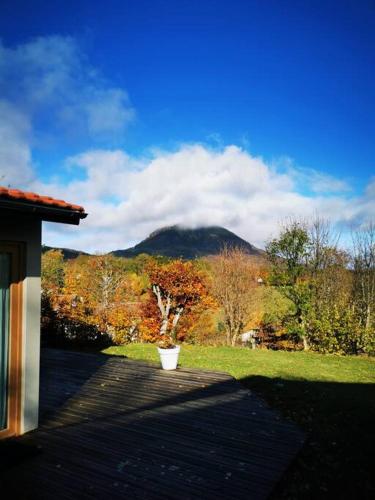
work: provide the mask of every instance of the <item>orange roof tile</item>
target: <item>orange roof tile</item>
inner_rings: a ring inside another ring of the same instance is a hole
[[[47,196],[42,196],[32,192],[27,192],[16,189],[12,189],[0,186],[0,199],[5,199],[18,201],[22,201],[39,205],[54,207],[60,208],[76,212],[84,213],[84,208],[81,206],[73,204]]]

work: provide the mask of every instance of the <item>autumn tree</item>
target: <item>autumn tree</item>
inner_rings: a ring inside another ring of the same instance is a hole
[[[45,339],[58,329],[59,325],[57,310],[64,285],[65,273],[65,266],[62,252],[59,250],[50,250],[42,254],[41,265],[41,283],[42,287],[41,304],[41,329],[43,337],[43,341]]]
[[[175,341],[177,340],[177,330],[181,317],[190,314],[194,307],[198,306],[207,295],[207,289],[205,283],[205,275],[190,261],[175,260],[164,264],[156,263],[149,265],[147,270],[150,282],[150,291],[153,296],[158,309],[159,317],[159,335],[162,337],[169,337]]]
[[[66,278],[65,295],[70,297],[73,315],[78,319],[94,325],[103,333],[110,335],[114,327],[124,328],[131,323],[128,313],[130,309],[127,304],[133,286],[139,286],[136,279],[130,280],[128,275],[124,271],[124,260],[107,254],[102,256],[82,257],[70,262],[66,271]]]
[[[228,345],[235,345],[247,322],[253,303],[252,299],[254,294],[254,289],[259,285],[257,280],[260,276],[259,264],[254,259],[249,257],[242,249],[225,247],[217,257],[212,262],[213,277],[212,290],[214,296],[223,310],[226,335],[226,340]]]
[[[115,302],[115,297],[118,293],[120,288],[126,288],[126,281],[122,267],[121,260],[110,255],[103,255],[88,259],[88,272],[85,277],[88,281],[85,285],[86,296],[95,314],[100,329],[104,332],[109,333],[109,313]]]
[[[121,344],[139,339],[139,329],[141,317],[141,310],[143,298],[146,294],[145,281],[144,276],[138,275],[134,273],[126,273],[112,298],[111,304],[108,310],[107,318],[108,322],[108,330],[115,343]]]
[[[49,294],[58,293],[63,288],[64,284],[64,262],[63,255],[61,250],[50,250],[42,254],[41,267],[42,267],[41,274],[42,289],[43,293]]]

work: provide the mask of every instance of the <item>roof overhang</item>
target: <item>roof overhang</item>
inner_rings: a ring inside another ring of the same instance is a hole
[[[79,221],[87,217],[87,213],[81,211],[64,208],[60,208],[55,206],[51,206],[34,203],[30,203],[26,201],[10,199],[0,199],[0,210],[6,210],[9,214],[22,213],[32,215],[46,221],[63,223],[77,225],[81,222]]]

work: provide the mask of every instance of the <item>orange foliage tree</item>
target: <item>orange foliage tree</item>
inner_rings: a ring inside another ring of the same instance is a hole
[[[258,280],[263,274],[261,262],[247,255],[241,248],[233,248],[225,247],[217,257],[212,260],[213,280],[212,292],[223,312],[227,344],[234,346],[238,340],[240,335],[243,331],[252,311],[256,305],[254,299],[255,291],[258,286]]]
[[[63,332],[66,338],[79,340],[77,336],[92,338],[111,339],[117,343],[121,343],[127,339],[134,337],[139,321],[139,299],[143,291],[144,286],[140,278],[134,273],[124,272],[124,260],[111,256],[96,256],[88,257],[82,256],[63,264],[63,284],[57,287],[58,267],[59,261],[55,255],[44,257],[44,289],[48,294],[50,310],[46,312],[56,320],[54,328]]]
[[[63,255],[61,250],[56,250],[52,249],[44,253],[43,252],[41,266],[42,264],[42,289],[44,293],[50,296],[60,293],[61,290],[64,284],[64,264]]]
[[[124,260],[108,255],[85,258],[81,260],[77,259],[70,263],[66,272],[65,293],[70,296],[74,307],[74,315],[80,317],[84,314],[86,322],[95,325],[99,331],[117,339],[136,328],[137,304],[137,296],[140,286],[136,276],[125,273],[123,268]]]
[[[103,256],[83,256],[64,262],[61,252],[52,251],[43,255],[43,314],[46,337],[53,341],[54,338],[83,344],[87,341],[95,340],[122,343],[140,338],[144,341],[154,341],[158,339],[172,337],[176,340],[178,331],[179,341],[190,336],[195,326],[212,301],[207,293],[207,272],[199,263],[185,262],[181,260],[163,261],[151,257],[128,260],[107,255]]]
[[[58,317],[57,313],[59,298],[61,296],[64,285],[64,261],[62,252],[59,250],[50,250],[43,253],[41,261],[41,282],[42,286],[41,307],[41,327],[42,333],[54,331],[58,330]]]
[[[157,335],[161,338],[169,337],[174,341],[183,337],[183,331],[178,336],[177,331],[182,315],[188,324],[189,316],[193,316],[198,307],[202,305],[208,298],[206,282],[207,277],[203,271],[199,270],[195,264],[190,261],[186,262],[179,259],[163,264],[153,263],[148,266],[147,270],[150,282],[150,291],[148,303],[144,305],[147,312],[144,321],[149,326],[148,333],[155,336]]]

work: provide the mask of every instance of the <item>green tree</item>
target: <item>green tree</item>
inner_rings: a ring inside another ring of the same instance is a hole
[[[307,225],[301,222],[291,220],[282,229],[279,237],[272,240],[267,244],[266,249],[267,255],[271,263],[270,284],[278,287],[282,294],[293,303],[294,311],[289,320],[288,328],[290,333],[298,335],[302,340],[305,350],[309,348],[308,338],[306,328],[306,319],[311,301],[311,285],[308,274],[308,261],[310,253],[310,239]]]

